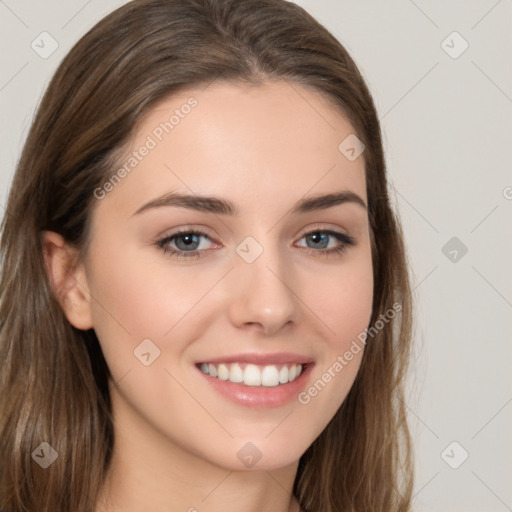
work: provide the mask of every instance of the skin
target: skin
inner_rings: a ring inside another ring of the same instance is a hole
[[[327,425],[349,392],[360,365],[362,350],[306,406],[295,400],[279,408],[252,408],[234,404],[211,389],[193,364],[199,360],[245,352],[294,352],[312,357],[316,361],[305,388],[317,381],[370,323],[373,288],[371,253],[367,210],[354,202],[295,215],[289,213],[294,203],[306,196],[350,190],[367,202],[363,156],[351,162],[338,150],[338,144],[355,131],[334,105],[314,90],[284,82],[269,82],[256,86],[215,82],[205,89],[195,88],[175,94],[155,107],[139,124],[129,151],[140,148],[155,128],[193,95],[199,104],[120,182],[94,206],[90,243],[86,258],[69,272],[73,251],[57,233],[45,232],[44,243],[47,266],[69,322],[79,329],[94,328],[113,377],[111,384],[116,440],[112,469],[98,503],[98,511],[204,511],[291,512],[299,509],[291,493],[300,457]],[[143,204],[169,191],[227,198],[241,210],[238,216],[218,215],[177,207],[161,207],[133,215]],[[163,252],[156,242],[184,227],[204,231],[199,250],[207,253],[203,258],[178,259]],[[341,244],[332,236],[320,247],[304,236],[318,228],[348,233],[356,242],[339,254],[324,256],[318,253]],[[250,265],[234,249],[249,235],[263,247],[263,253]],[[160,356],[146,367],[132,353],[147,337],[160,349]],[[238,449],[251,441],[263,455],[253,468],[246,468],[237,457]]]

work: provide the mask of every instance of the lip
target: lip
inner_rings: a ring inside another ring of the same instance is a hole
[[[306,386],[315,363],[310,357],[287,353],[278,354],[242,354],[228,357],[202,360],[195,365],[198,372],[210,387],[223,397],[240,406],[264,409],[281,407],[293,401]],[[257,386],[247,386],[243,384],[218,379],[202,372],[199,366],[202,363],[218,364],[223,363],[234,363],[236,362],[260,365],[298,363],[305,365],[300,375],[291,382],[273,387]]]
[[[243,363],[259,365],[286,364],[297,364],[308,365],[314,362],[312,358],[307,356],[293,353],[279,352],[281,353],[271,353],[267,354],[251,353],[240,354],[201,360],[196,362],[196,365],[200,365],[203,363],[209,364],[209,363],[217,365],[223,363],[231,364],[232,363]]]

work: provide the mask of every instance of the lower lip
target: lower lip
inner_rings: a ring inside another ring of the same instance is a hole
[[[310,362],[299,376],[293,381],[286,384],[281,384],[272,387],[260,386],[247,386],[243,384],[233,383],[228,380],[224,381],[206,374],[198,368],[198,370],[210,385],[220,394],[239,405],[257,408],[273,408],[282,406],[297,398],[298,394],[304,389],[307,380],[314,364]]]

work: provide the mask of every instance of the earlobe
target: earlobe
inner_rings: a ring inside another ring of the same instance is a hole
[[[77,262],[77,251],[68,244],[60,234],[52,231],[42,231],[42,245],[47,275],[53,291],[63,310],[69,322],[78,329],[87,330],[93,327],[91,308],[91,299],[87,279],[83,262]]]

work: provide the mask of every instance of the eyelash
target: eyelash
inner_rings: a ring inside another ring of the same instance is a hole
[[[326,229],[316,229],[303,234],[301,239],[309,235],[323,233],[331,236],[338,240],[341,244],[336,247],[329,249],[302,248],[305,252],[316,256],[327,257],[339,255],[345,251],[347,247],[355,245],[354,238],[346,234],[332,230]],[[156,242],[156,245],[162,250],[164,254],[169,254],[173,257],[180,258],[199,258],[207,255],[208,250],[194,251],[186,251],[178,250],[168,247],[167,244],[177,238],[184,235],[194,235],[203,236],[211,240],[209,236],[203,232],[191,229],[179,231]]]

